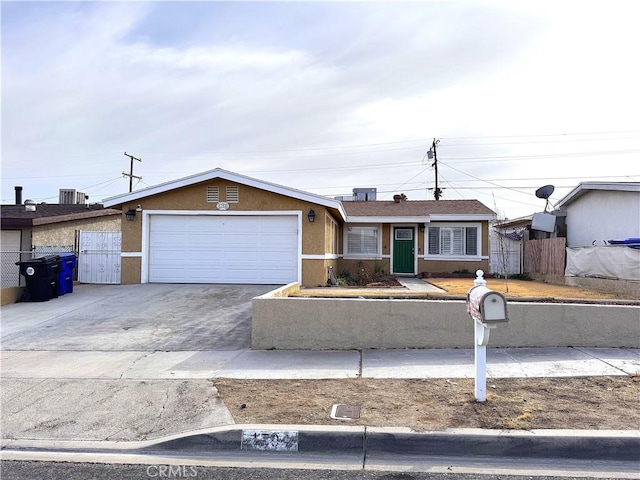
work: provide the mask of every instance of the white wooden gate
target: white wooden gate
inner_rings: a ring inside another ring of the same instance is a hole
[[[100,284],[120,284],[121,278],[121,231],[80,231],[79,242],[78,275],[78,280],[81,283]]]

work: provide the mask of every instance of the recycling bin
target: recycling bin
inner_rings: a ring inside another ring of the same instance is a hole
[[[60,266],[58,276],[58,289],[57,291],[59,296],[73,292],[73,281],[74,275],[73,273],[76,266],[76,255],[73,253],[62,253],[58,255]]]
[[[58,296],[58,276],[60,268],[59,255],[51,255],[15,263],[19,266],[20,273],[25,277],[26,283],[26,301],[47,301]]]

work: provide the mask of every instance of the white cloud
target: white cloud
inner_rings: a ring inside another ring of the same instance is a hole
[[[500,184],[558,183],[575,185],[582,176],[633,175],[632,156],[610,153],[621,149],[640,151],[637,86],[640,78],[633,59],[640,36],[634,24],[633,3],[615,2],[603,9],[589,4],[559,1],[511,5],[494,2],[452,3],[238,3],[185,4],[133,3],[46,4],[45,9],[3,4],[3,66],[2,199],[11,202],[13,185],[23,184],[26,195],[39,199],[55,198],[58,188],[84,188],[116,178],[128,165],[124,150],[144,158],[138,172],[149,185],[218,166],[322,194],[348,194],[354,186],[379,186],[381,190],[407,189],[410,198],[428,198],[434,177],[421,160],[433,137],[443,137],[440,148],[445,198],[478,198],[493,208],[493,191],[468,187],[491,186],[474,179],[511,179]],[[495,197],[510,217],[529,213],[538,203],[534,196],[496,188]],[[539,137],[532,135],[637,130],[635,134]],[[114,186],[93,188],[97,198],[123,192],[128,183],[123,180]],[[592,154],[578,159],[567,154],[601,152],[611,156],[607,167]],[[346,145],[372,145],[358,148],[334,148]]]

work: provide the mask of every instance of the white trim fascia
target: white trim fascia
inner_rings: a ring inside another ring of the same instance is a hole
[[[292,216],[297,215],[302,216],[303,211],[298,210],[252,211],[212,210],[143,210],[143,220],[145,215],[178,215],[201,216],[281,216]]]
[[[593,190],[616,191],[640,192],[640,182],[581,182],[578,186],[574,187],[571,191],[555,204],[555,208],[560,209],[578,198],[589,191]]]
[[[340,213],[343,220],[346,219],[346,214],[340,201],[323,196],[260,180],[242,175],[218,168],[216,169],[153,186],[140,190],[107,198],[102,201],[105,208],[139,200],[146,197],[163,193],[176,189],[219,178],[252,187],[327,207],[337,209]]]
[[[431,222],[449,221],[452,222],[479,221],[488,220],[488,221],[497,219],[497,215],[485,214],[431,214],[430,217]]]
[[[341,257],[339,255],[335,254],[304,254],[301,256],[302,260],[333,260],[338,259]]]
[[[421,256],[422,259],[426,261],[477,261],[488,260],[490,256],[471,256],[467,257],[439,256],[435,256]]]
[[[344,223],[365,223],[374,224],[409,223],[413,224],[420,223],[429,223],[432,219],[432,217],[428,216],[406,217],[396,216],[385,217],[363,216],[348,216]]]
[[[143,252],[121,252],[121,258],[141,258],[143,254],[141,253]]]
[[[298,255],[297,264],[297,281],[302,284],[302,223],[303,211],[229,211],[207,210],[142,210],[142,228],[141,232],[142,238],[141,284],[149,283],[149,244],[150,222],[150,216],[155,215],[169,215],[178,216],[182,215],[197,216],[297,216]]]

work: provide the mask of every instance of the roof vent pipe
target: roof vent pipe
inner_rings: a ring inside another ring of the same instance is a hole
[[[17,205],[21,205],[22,203],[22,193],[23,187],[21,186],[15,186],[15,204]]]

